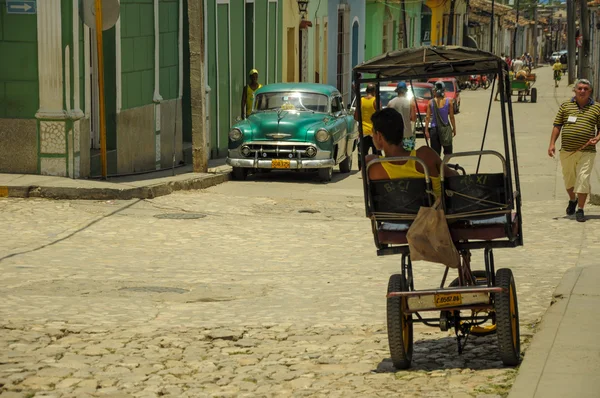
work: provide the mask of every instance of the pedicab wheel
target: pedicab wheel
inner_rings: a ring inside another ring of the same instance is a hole
[[[394,367],[398,369],[408,369],[411,365],[413,349],[413,329],[412,314],[405,314],[407,298],[403,297],[392,297],[387,299],[387,318],[388,338],[391,357]],[[404,276],[400,274],[395,274],[390,277],[388,285],[388,293],[393,292],[401,292],[408,291],[408,284]]]
[[[328,167],[326,168],[319,168],[318,170],[318,174],[319,180],[323,182],[327,182],[331,181],[333,173],[333,169],[332,167]]]
[[[474,336],[481,337],[491,335],[496,333],[497,329],[496,316],[493,311],[489,311],[492,319],[491,324],[472,326],[470,329],[469,333]],[[486,271],[481,270],[471,271],[478,285],[487,285],[487,275]],[[455,287],[459,286],[459,279],[455,278],[449,285],[449,287]]]
[[[496,313],[498,342],[501,360],[506,366],[515,366],[519,364],[520,356],[520,339],[518,309],[516,287],[511,269],[504,268],[497,271],[496,276],[496,286],[506,289],[507,293],[495,293],[494,308]]]
[[[246,179],[248,172],[249,171],[245,168],[239,167],[233,167],[232,172],[232,179],[241,181]]]
[[[537,101],[537,89],[532,87],[530,95],[531,101],[532,103],[536,103]]]

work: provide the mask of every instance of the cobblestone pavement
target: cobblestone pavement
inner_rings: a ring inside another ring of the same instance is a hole
[[[414,365],[412,370],[394,373],[389,363],[385,325],[385,291],[388,276],[398,269],[399,256],[376,258],[359,194],[334,203],[316,200],[230,195],[230,191],[255,184],[248,181],[232,188],[232,183],[201,192],[179,193],[149,201],[97,203],[11,200],[0,201],[0,217],[5,228],[0,234],[6,253],[0,261],[3,277],[0,307],[0,376],[1,396],[70,396],[77,397],[122,394],[126,396],[390,396],[448,396],[457,397],[505,395],[516,372],[501,366],[494,337],[471,338],[463,356],[457,356],[455,339],[449,333],[420,326],[416,327]],[[548,219],[548,213],[562,214],[563,202],[547,201],[526,206],[525,248],[495,251],[497,267],[510,266],[516,274],[524,349],[532,328],[551,300],[551,292],[565,270],[577,262],[583,233],[593,233],[594,223],[580,224],[564,218]],[[436,285],[444,269],[437,264],[415,263],[416,288]],[[154,216],[182,211],[203,213],[206,218],[181,220],[159,219]],[[320,185],[309,185],[312,191],[326,188]]]
[[[177,193],[152,200],[98,202],[0,199],[0,348],[0,397],[120,397],[279,397],[283,396],[350,397],[494,397],[507,395],[517,370],[501,366],[494,337],[470,338],[464,354],[458,357],[453,334],[416,325],[413,369],[395,372],[390,364],[385,323],[385,292],[389,275],[399,270],[400,256],[377,257],[362,202],[361,181],[356,173],[327,185],[313,183],[309,176],[272,174],[255,176],[246,182],[231,182],[203,191]],[[524,352],[535,325],[550,303],[552,291],[568,268],[595,250],[584,237],[598,235],[599,208],[589,207],[590,222],[582,224],[564,217],[564,198],[556,195],[556,162],[533,160],[544,156],[535,134],[546,142],[547,132],[524,131],[523,174],[525,247],[495,251],[497,268],[510,267],[515,274],[519,299],[522,346]],[[443,272],[441,265],[414,263],[416,289],[437,286]],[[164,219],[164,214],[202,215],[197,219]],[[483,269],[482,252],[474,252],[474,269]],[[466,133],[456,141],[466,149],[472,149]],[[462,117],[468,121],[468,96],[464,97]],[[468,93],[474,102],[478,93]],[[499,142],[490,137],[492,147]]]

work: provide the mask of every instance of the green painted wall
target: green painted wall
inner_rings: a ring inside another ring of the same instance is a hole
[[[179,76],[179,62],[178,27],[179,19],[178,0],[161,0],[159,7],[160,55],[160,94],[164,100],[177,98],[178,94]]]
[[[383,53],[383,29],[386,13],[386,5],[378,3],[367,3],[366,8],[365,37],[365,59],[368,60]],[[401,18],[400,4],[388,5],[393,21],[392,35],[387,39],[392,41],[392,51],[398,48],[397,34],[399,26],[398,22]]]
[[[209,95],[210,107],[209,116],[210,130],[211,158],[227,156],[227,139],[231,126],[240,115],[241,94],[244,86],[247,82],[249,69],[254,68],[259,69],[259,82],[263,84],[281,81],[281,61],[282,41],[281,37],[282,15],[282,0],[271,2],[267,0],[257,0],[253,3],[247,3],[243,0],[231,0],[227,3],[217,4],[215,0],[208,0],[206,4],[207,46],[207,80],[211,90]]]
[[[217,101],[217,62],[216,64],[217,50],[216,15],[216,1],[207,1],[207,6],[206,23],[208,27],[207,35],[206,39],[207,43],[207,55],[206,53],[207,64],[208,84],[211,90],[209,96],[210,112],[209,110],[210,130],[210,135],[211,157],[217,157],[216,152],[218,136],[217,120],[219,114],[218,109],[219,105]]]
[[[245,61],[246,59],[244,51],[245,34],[244,29],[236,29],[232,27],[240,27],[244,26],[245,18],[244,16],[245,12],[244,0],[231,0],[230,7],[230,22],[231,26],[230,33],[231,60],[230,64],[231,92],[231,96],[232,120],[240,116],[241,109],[240,105],[243,88],[246,83],[246,78],[249,68],[245,68]],[[226,129],[229,130],[229,125]]]
[[[6,15],[6,0],[0,0],[0,118],[34,118],[39,106],[38,60],[37,51],[37,15],[22,15],[14,14]]]
[[[231,124],[230,113],[231,115],[230,102],[231,93],[230,90],[230,76],[229,49],[230,41],[228,17],[230,4],[217,4],[217,34],[219,38],[217,45],[218,79],[218,106],[219,108],[218,125],[217,148],[216,156],[224,156],[227,151],[227,142],[228,132]]]
[[[121,0],[121,30],[122,42],[121,46],[122,60],[122,108],[125,109],[137,107],[153,103],[154,81],[154,9],[152,0]]]

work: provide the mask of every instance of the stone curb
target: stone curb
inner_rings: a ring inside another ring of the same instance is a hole
[[[508,398],[533,398],[536,394],[539,382],[542,378],[543,372],[568,304],[570,296],[581,273],[584,268],[578,267],[573,267],[566,271],[563,277],[553,293],[553,298],[551,303],[544,315],[536,333],[535,333],[524,359],[519,368],[517,377],[509,393]]]
[[[150,199],[170,194],[174,191],[204,189],[226,182],[230,179],[230,173],[220,173],[178,181],[171,181],[142,187],[121,189],[113,188],[58,187],[30,186],[0,186],[0,197],[21,198],[34,198],[63,199],[72,200],[76,199],[87,200],[118,200],[141,199]]]

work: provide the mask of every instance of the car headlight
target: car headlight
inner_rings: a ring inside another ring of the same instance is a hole
[[[321,129],[317,131],[315,135],[315,139],[320,142],[324,142],[328,140],[330,137],[330,135],[328,131],[324,129]]]
[[[240,140],[243,136],[243,134],[240,129],[234,128],[229,133],[229,137],[232,141],[236,141]]]

